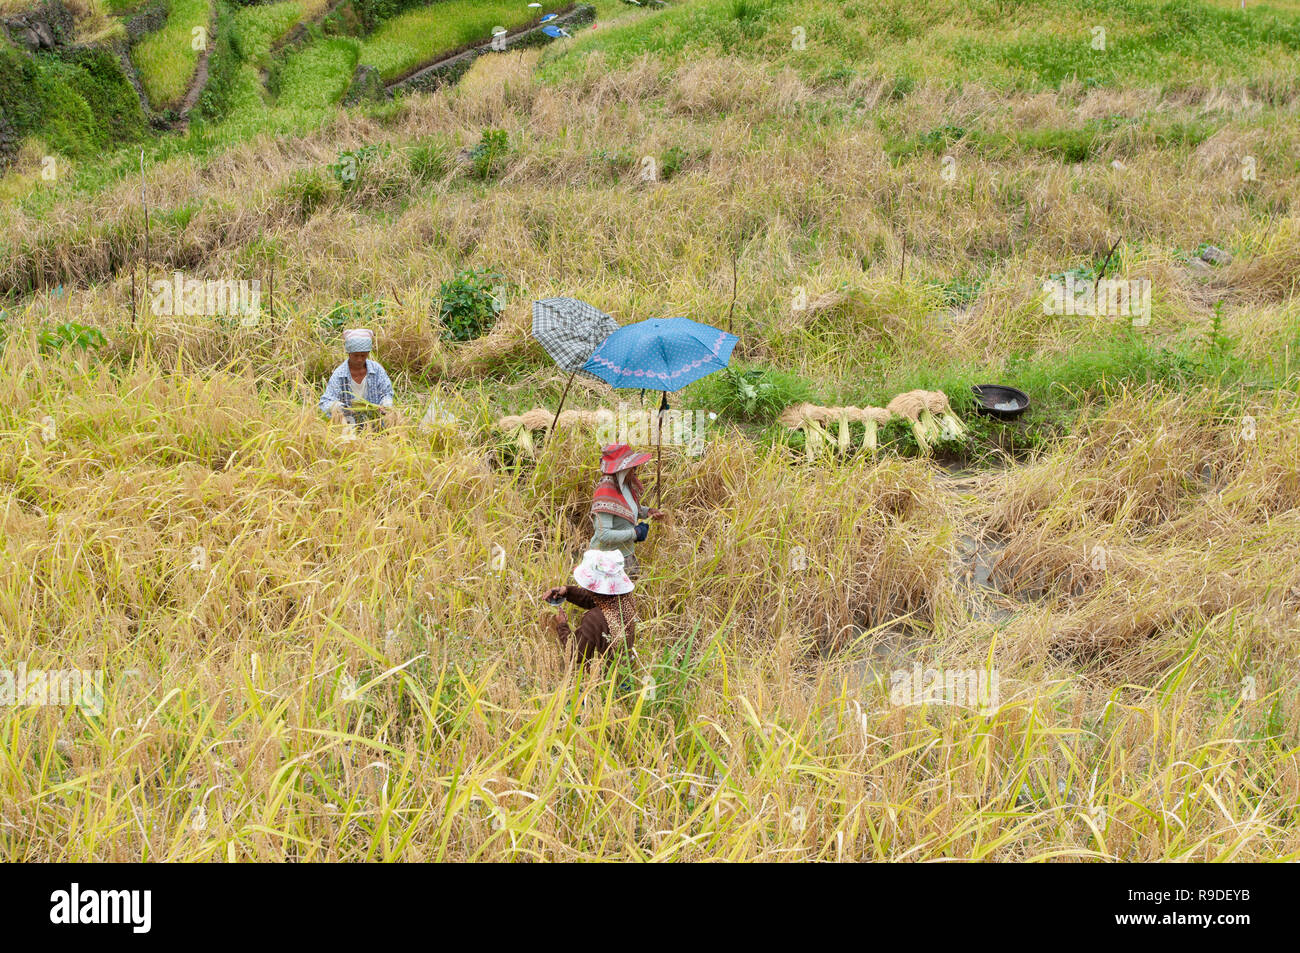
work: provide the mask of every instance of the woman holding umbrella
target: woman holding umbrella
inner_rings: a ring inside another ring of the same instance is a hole
[[[640,502],[644,491],[636,469],[651,459],[651,453],[636,453],[628,444],[616,444],[603,447],[600,467],[601,475],[594,489],[591,510],[594,528],[590,549],[602,551],[616,550],[621,553],[626,574],[635,580],[639,575],[639,565],[633,550],[635,543],[646,540],[649,527],[645,518],[662,518],[662,511],[645,507]]]

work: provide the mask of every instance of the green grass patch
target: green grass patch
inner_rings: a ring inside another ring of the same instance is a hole
[[[291,110],[319,110],[337,103],[346,91],[357,63],[359,47],[355,39],[344,37],[323,38],[288,56],[278,73],[277,108]]]
[[[646,53],[683,63],[695,56],[724,54],[762,57],[774,66],[790,66],[814,81],[858,75],[866,62],[878,74],[954,84],[971,81],[1003,88],[1054,88],[1071,79],[1098,86],[1165,85],[1182,77],[1204,81],[1246,80],[1265,71],[1295,77],[1300,59],[1300,18],[1295,11],[1261,6],[1244,11],[1197,0],[1098,0],[1029,0],[1015,4],[964,0],[847,2],[832,8],[814,0],[713,0],[675,6],[577,38],[573,48],[548,66],[555,76],[582,70],[582,54],[602,50],[611,66],[624,66]],[[1094,26],[1106,29],[1104,49],[1094,49]],[[801,27],[807,40],[802,50],[792,43],[792,31]]]
[[[39,136],[53,151],[76,158],[89,158],[114,145],[137,140],[144,135],[146,124],[138,100],[115,57],[106,50],[89,48],[70,52],[61,57],[29,56],[7,45],[0,45],[0,110],[20,138]]]
[[[147,36],[133,47],[131,55],[151,105],[156,109],[172,108],[179,105],[190,85],[201,53],[194,32],[196,28],[208,29],[211,21],[211,8],[209,0],[171,0],[167,19],[161,30]],[[208,35],[204,42],[213,43],[216,39]]]
[[[490,39],[494,27],[517,28],[548,12],[558,11],[569,4],[562,2],[544,2],[539,10],[516,0],[449,0],[409,11],[382,24],[363,44],[359,64],[377,68],[385,81],[394,80],[420,64],[435,59],[438,55],[466,45]]]
[[[232,40],[236,51],[242,60],[249,63],[258,63],[268,54],[273,44],[283,38],[305,15],[305,5],[299,0],[282,0],[282,2],[239,8],[233,17]]]

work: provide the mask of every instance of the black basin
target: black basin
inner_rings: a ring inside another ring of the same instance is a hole
[[[1007,386],[990,384],[973,385],[971,389],[978,401],[977,409],[979,413],[1010,421],[1020,416],[1030,405],[1030,399],[1022,390]],[[1010,404],[1014,407],[1004,406]],[[998,405],[1003,405],[1000,409]]]

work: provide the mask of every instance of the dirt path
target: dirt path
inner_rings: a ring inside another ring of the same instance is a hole
[[[206,87],[209,76],[209,69],[212,46],[217,32],[216,9],[214,4],[211,8],[211,18],[208,30],[207,41],[200,55],[190,87],[180,105],[179,116],[172,127],[180,131],[188,129],[189,115]]]

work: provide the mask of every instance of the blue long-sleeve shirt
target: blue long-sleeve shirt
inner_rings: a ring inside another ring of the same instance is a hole
[[[350,407],[354,397],[348,363],[346,359],[331,375],[319,404],[320,410],[328,416],[331,412],[334,404],[339,403],[345,408]],[[363,398],[370,403],[382,406],[393,406],[394,391],[390,378],[380,363],[372,359],[366,359],[367,375],[364,388]]]

